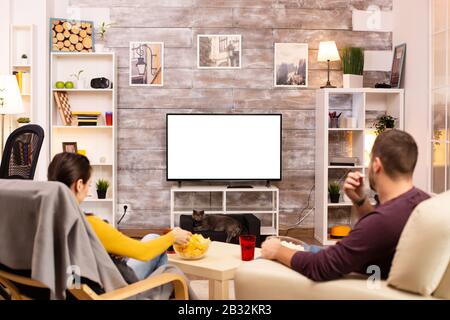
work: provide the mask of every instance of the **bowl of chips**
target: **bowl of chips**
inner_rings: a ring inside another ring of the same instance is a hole
[[[175,244],[173,247],[175,251],[181,258],[189,260],[195,260],[203,258],[208,250],[211,241],[209,238],[205,239],[201,234],[194,234],[187,243],[183,245],[179,245]]]

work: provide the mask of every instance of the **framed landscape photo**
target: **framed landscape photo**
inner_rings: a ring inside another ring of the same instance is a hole
[[[274,87],[297,87],[304,88],[308,87],[308,44],[302,43],[275,43],[274,51]]]
[[[242,61],[242,39],[241,35],[198,35],[197,40],[197,60],[198,68],[203,69],[240,69]]]
[[[130,60],[129,71],[129,86],[155,86],[159,87],[163,86],[164,76],[164,42],[130,42],[129,53]]]
[[[63,152],[76,153],[78,152],[77,146],[77,142],[64,142],[62,143],[63,147]]]
[[[391,73],[390,84],[392,88],[400,88],[401,86],[403,74],[404,64],[406,53],[406,43],[405,43],[395,47],[394,53]]]

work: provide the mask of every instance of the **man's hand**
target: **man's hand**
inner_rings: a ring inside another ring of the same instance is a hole
[[[175,243],[179,245],[183,245],[187,243],[190,239],[192,235],[191,232],[184,230],[178,227],[177,227],[173,229],[172,232],[175,238]]]
[[[365,196],[363,188],[364,180],[364,176],[359,172],[350,172],[348,175],[346,180],[344,184],[344,191],[345,193],[351,200],[354,203],[360,200]]]
[[[273,238],[266,240],[262,245],[261,255],[263,259],[275,260],[277,259],[277,255],[280,250],[282,246],[280,240],[276,238]]]

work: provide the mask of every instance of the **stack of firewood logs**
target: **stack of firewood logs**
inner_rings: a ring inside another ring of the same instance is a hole
[[[92,52],[92,41],[93,27],[91,22],[59,20],[56,19],[52,21],[52,51],[61,51],[72,52],[76,51],[81,52]]]

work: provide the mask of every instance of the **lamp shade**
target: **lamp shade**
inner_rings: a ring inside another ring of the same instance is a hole
[[[21,96],[17,80],[15,76],[11,75],[0,75],[0,114],[19,114],[24,112]]]
[[[336,44],[334,41],[327,41],[323,42],[320,42],[318,56],[318,60],[319,62],[334,61],[339,61],[340,59],[339,53],[337,49]]]

